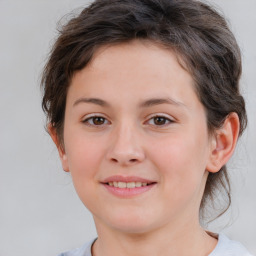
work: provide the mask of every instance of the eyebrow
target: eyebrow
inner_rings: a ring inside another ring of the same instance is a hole
[[[80,103],[90,103],[98,105],[104,107],[110,107],[110,104],[105,101],[101,99],[95,98],[81,98],[77,100],[76,100],[73,105],[74,106],[78,105]]]
[[[184,104],[173,99],[169,98],[153,98],[145,101],[138,105],[141,108],[149,107],[162,104],[170,104],[172,105],[186,107]],[[103,100],[98,98],[80,98],[74,102],[73,106],[75,106],[81,103],[90,103],[98,105],[104,107],[110,107],[110,104]]]
[[[184,104],[173,99],[169,98],[153,98],[148,100],[147,100],[141,103],[140,106],[141,107],[149,107],[162,104],[169,104],[177,106],[187,107]]]

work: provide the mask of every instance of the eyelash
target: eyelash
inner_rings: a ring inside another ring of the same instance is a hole
[[[104,124],[107,120],[106,118],[99,115],[93,115],[83,120],[82,123],[86,124],[88,126],[100,128],[107,124]],[[158,115],[151,116],[146,122],[150,122],[148,121],[152,120],[154,121],[157,118],[162,118],[165,123],[160,125],[153,124],[149,124],[153,126],[163,127],[167,125],[175,122],[174,120],[163,115],[158,114]],[[94,123],[90,123],[90,121],[95,122],[93,121],[97,118],[103,119],[100,121],[103,121],[103,124],[101,124],[98,125]],[[108,123],[110,123],[109,120]],[[169,123],[166,123],[167,122]]]
[[[107,119],[106,118],[99,115],[94,115],[92,116],[91,116],[83,120],[82,123],[86,124],[88,126],[95,127],[99,128],[103,126],[105,124],[97,125],[93,123],[90,123],[90,119],[92,122],[97,118],[99,118],[104,120],[104,124]]]
[[[158,114],[158,115],[151,116],[147,121],[148,122],[151,120],[155,121],[156,118],[161,118],[163,119],[165,123],[160,125],[152,124],[153,125],[161,127],[163,127],[169,124],[174,123],[174,120],[170,118],[163,115]],[[166,123],[167,122],[169,123]]]

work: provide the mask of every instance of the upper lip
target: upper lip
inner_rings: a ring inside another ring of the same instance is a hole
[[[117,182],[126,182],[126,183],[130,182],[134,182],[151,183],[155,183],[155,181],[147,179],[141,177],[133,176],[127,176],[116,175],[108,177],[102,181],[102,183]]]

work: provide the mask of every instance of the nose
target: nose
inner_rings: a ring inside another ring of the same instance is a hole
[[[135,130],[137,129],[130,126],[132,125],[122,125],[122,127],[120,127],[114,131],[113,130],[113,135],[111,137],[110,147],[108,149],[107,156],[108,160],[112,162],[123,166],[127,166],[134,165],[134,164],[142,162],[145,158],[145,153],[142,146],[140,135],[138,131]]]

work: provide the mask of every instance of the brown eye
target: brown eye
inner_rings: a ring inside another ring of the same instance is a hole
[[[92,120],[94,125],[100,125],[104,124],[105,120],[105,118],[101,117],[93,117],[92,119],[94,120]]]
[[[157,125],[162,125],[166,124],[167,119],[164,117],[155,117],[154,119],[154,123]]]
[[[101,116],[92,116],[82,121],[82,122],[88,126],[102,126],[108,124],[109,124],[108,120],[105,118]]]
[[[163,116],[159,115],[159,116],[157,115],[155,116],[154,116],[148,120],[148,124],[152,125],[153,126],[165,126],[170,124],[174,122],[175,121],[170,118]]]

